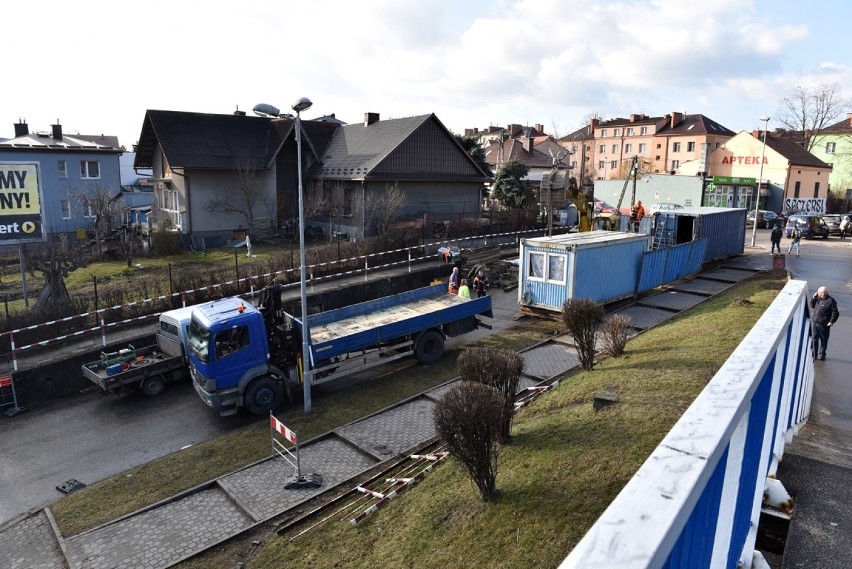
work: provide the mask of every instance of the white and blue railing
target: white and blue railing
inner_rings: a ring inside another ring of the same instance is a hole
[[[562,563],[560,569],[750,568],[753,564],[762,565],[762,556],[754,549],[764,492],[774,476],[786,445],[806,420],[810,409],[814,374],[806,281],[790,281],[701,393],[608,508]]]

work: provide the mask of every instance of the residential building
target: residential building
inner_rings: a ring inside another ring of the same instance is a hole
[[[813,135],[814,141],[811,152],[814,156],[833,167],[829,180],[830,190],[843,202],[841,211],[852,211],[852,113],[847,113],[846,118],[818,132]]]
[[[44,235],[48,239],[62,235],[74,234],[79,230],[91,226],[94,220],[94,213],[80,202],[79,197],[88,191],[108,192],[117,196],[121,189],[119,160],[123,150],[116,136],[68,134],[63,132],[62,124],[51,125],[50,132],[30,132],[28,123],[22,121],[14,125],[14,137],[0,142],[0,163],[36,164],[41,192],[40,200]]]
[[[251,232],[249,225],[272,224],[298,217],[298,175],[294,117],[258,117],[150,110],[146,114],[137,150],[135,166],[152,168],[155,187],[155,221],[188,236],[198,246],[215,247]],[[481,190],[489,178],[473,161],[434,114],[382,121],[377,113],[366,113],[364,123],[342,125],[336,120],[302,120],[302,152],[306,225],[357,238],[374,232],[378,208],[388,206],[381,198],[390,191],[402,192],[402,205],[393,216],[442,221],[464,217],[478,218]]]

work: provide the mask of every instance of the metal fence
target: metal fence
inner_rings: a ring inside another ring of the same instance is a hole
[[[754,549],[764,490],[772,484],[784,448],[807,419],[810,408],[814,374],[807,282],[790,281],[687,411],[561,565],[560,569],[599,568],[618,569],[734,567],[766,566],[761,554]]]

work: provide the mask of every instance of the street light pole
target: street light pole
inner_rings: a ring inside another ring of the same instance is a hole
[[[763,172],[763,168],[765,156],[766,143],[768,124],[770,117],[764,115],[758,118],[764,123],[764,133],[762,151],[760,165],[760,171],[758,183],[756,190],[754,211],[755,213],[754,217],[753,230],[751,245],[753,248],[756,244],[756,231],[758,223],[759,196],[762,183]]]
[[[297,170],[298,182],[299,234],[300,252],[300,295],[302,330],[302,361],[303,377],[304,411],[307,415],[312,409],[311,394],[312,374],[310,352],[310,333],[308,323],[308,314],[306,284],[306,259],[305,236],[304,195],[303,189],[301,143],[301,125],[300,112],[312,107],[312,102],[306,98],[302,97],[295,102],[292,107],[296,114]]]

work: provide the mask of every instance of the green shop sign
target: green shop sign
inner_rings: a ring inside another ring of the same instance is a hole
[[[719,185],[753,186],[757,185],[757,181],[755,178],[739,177],[713,176],[713,183]]]

